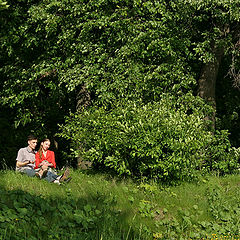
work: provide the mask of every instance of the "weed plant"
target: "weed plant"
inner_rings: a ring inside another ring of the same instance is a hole
[[[128,179],[118,179],[105,174],[95,174],[74,170],[70,170],[73,179],[70,183],[63,185],[50,184],[46,181],[28,177],[10,170],[0,171],[0,239],[76,239],[104,239],[108,240],[127,239],[214,239],[236,239],[240,237],[240,223],[239,219],[240,211],[240,175],[230,175],[225,177],[211,176],[194,183],[184,183],[178,186],[164,187],[154,182],[143,181],[136,183]]]

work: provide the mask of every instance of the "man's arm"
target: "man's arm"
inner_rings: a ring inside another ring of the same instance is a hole
[[[33,162],[29,160],[25,160],[24,157],[23,149],[20,149],[18,152],[16,162],[16,166],[19,167],[23,167],[31,163],[34,163],[34,160]]]
[[[33,162],[29,160],[29,161],[22,162],[18,161],[16,163],[17,168],[18,167],[22,167],[27,165],[31,163],[33,163]]]

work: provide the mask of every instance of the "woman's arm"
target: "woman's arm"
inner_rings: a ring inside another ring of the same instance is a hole
[[[40,166],[40,156],[38,152],[37,152],[35,156],[35,167],[34,168],[36,169],[40,167],[39,164]]]
[[[51,163],[54,168],[56,168],[55,155],[53,151],[51,151],[51,153],[49,163]]]

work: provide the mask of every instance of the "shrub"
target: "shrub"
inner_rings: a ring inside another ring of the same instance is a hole
[[[103,108],[93,109],[79,113],[68,118],[66,124],[62,129],[61,136],[72,140],[75,155],[81,154],[84,159],[99,163],[113,170],[119,175],[146,176],[165,181],[191,180],[195,178],[200,170],[209,169],[209,165],[214,170],[221,168],[222,173],[229,171],[236,165],[236,159],[228,154],[225,149],[229,147],[225,132],[219,133],[215,136],[208,130],[207,121],[202,120],[206,114],[211,109],[205,106],[201,99],[188,94],[178,99],[167,94],[162,96],[161,101],[147,104],[138,104],[131,102],[119,105],[110,111]]]

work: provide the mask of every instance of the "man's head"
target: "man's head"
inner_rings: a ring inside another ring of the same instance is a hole
[[[37,143],[37,137],[36,137],[33,135],[29,135],[28,138],[28,145],[33,151],[36,147]]]

